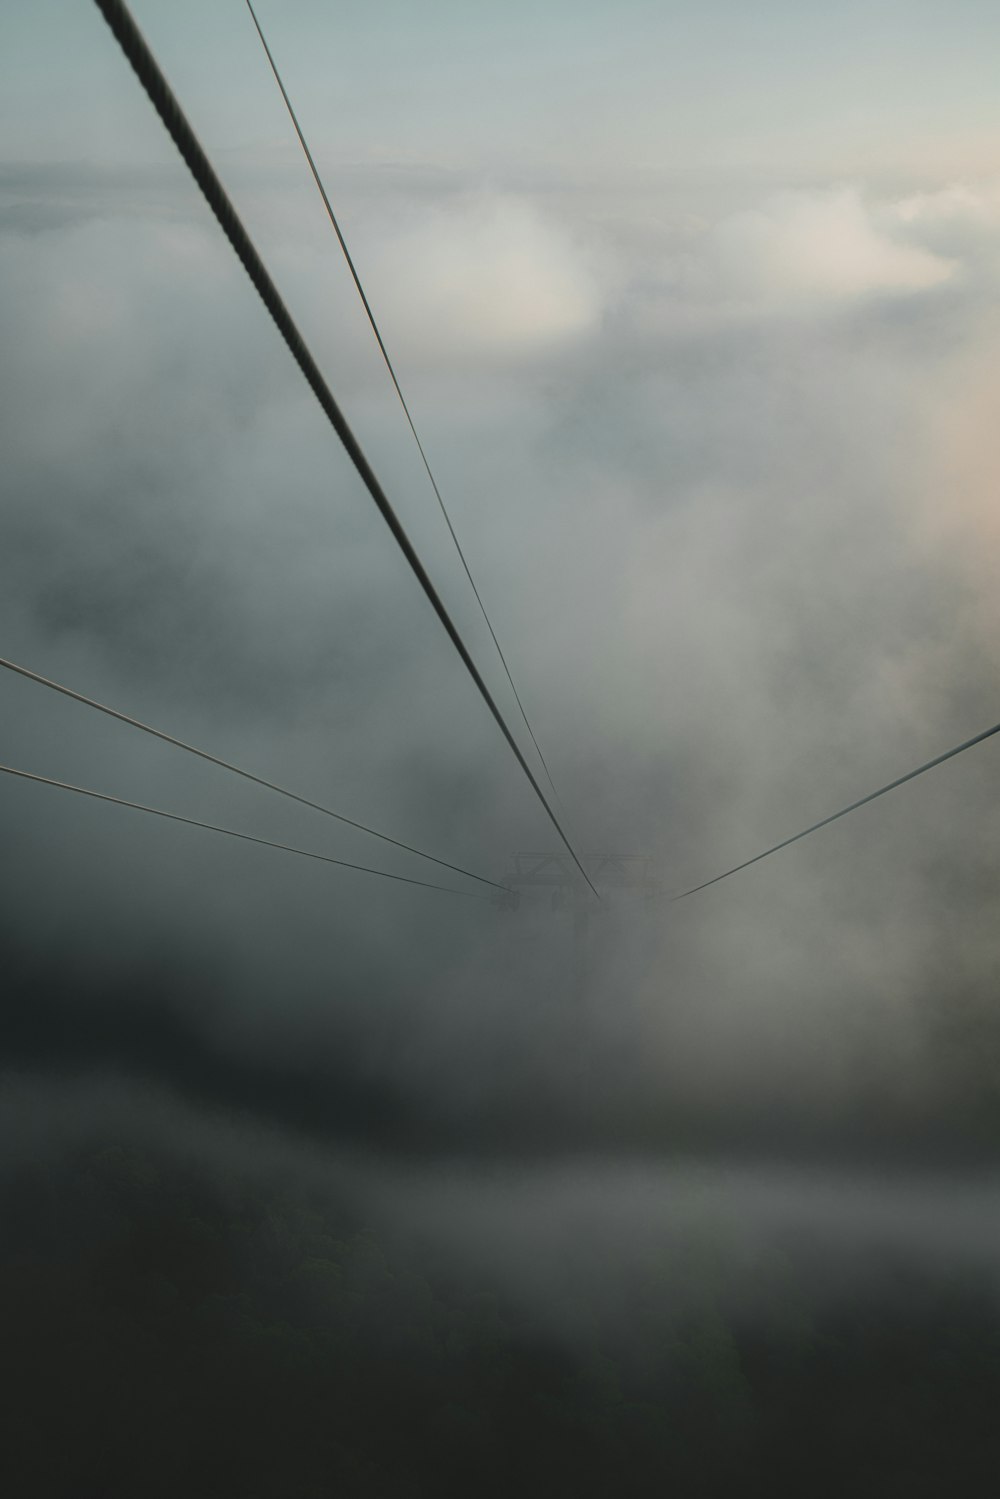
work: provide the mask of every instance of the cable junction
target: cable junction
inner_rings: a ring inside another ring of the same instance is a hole
[[[277,842],[147,805],[138,803],[6,765],[0,764],[0,773],[70,792],[106,803],[145,813],[171,821],[346,869],[402,883],[478,900],[490,900],[488,896],[465,890],[439,885]]]
[[[102,14],[284,340],[379,511],[549,819],[595,897],[600,898],[488,688],[460,634],[291,315],[167,81],[123,0],[94,0]]]
[[[0,656],[0,666],[27,679],[208,762],[257,785],[265,788],[393,846],[481,883],[503,889],[497,882],[437,857],[348,817],[180,739],[14,662]]]
[[[507,661],[457,535],[398,379],[364,287],[342,230],[251,0],[247,0],[247,6],[300,145],[338,241],[417,448],[432,489],[463,568],[486,624],[526,728],[552,791],[558,796],[554,782],[516,687]]]
[[[1000,722],[854,802],[816,823],[747,860],[700,884],[671,898],[677,901],[704,890],[766,858],[864,806],[1000,732]]]

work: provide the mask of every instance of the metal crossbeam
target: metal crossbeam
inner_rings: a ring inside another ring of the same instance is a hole
[[[520,892],[537,886],[553,890],[554,909],[559,909],[583,897],[585,892],[572,859],[561,851],[520,852],[513,855],[513,867],[501,880],[505,891],[494,898],[502,909],[516,909],[520,903]],[[595,883],[606,889],[640,890],[649,900],[660,894],[660,884],[656,876],[651,858],[647,854],[621,854],[587,855],[587,862]]]

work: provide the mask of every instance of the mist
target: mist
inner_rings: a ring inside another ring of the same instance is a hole
[[[263,13],[459,536],[557,788],[560,815],[584,861],[641,854],[655,871],[655,895],[605,889],[586,907],[535,888],[504,910],[483,885],[326,819],[1,670],[2,764],[460,891],[446,894],[332,868],[1,775],[4,1181],[120,1168],[71,1165],[113,1147],[202,1178],[219,1214],[287,1192],[383,1237],[403,1266],[446,1263],[448,1283],[488,1286],[524,1333],[576,1360],[586,1339],[638,1369],[636,1285],[661,1308],[692,1295],[701,1248],[719,1261],[712,1313],[773,1333],[785,1266],[820,1321],[870,1306],[918,1305],[928,1284],[962,1287],[994,1326],[998,1085],[995,740],[807,839],[693,897],[674,898],[997,721],[995,369],[1000,227],[994,120],[976,59],[941,52],[955,24],[938,5],[904,28],[906,68],[884,72],[900,36],[899,7],[887,6],[842,59],[818,11],[769,4],[748,32],[744,75],[686,6],[634,10],[621,38],[593,11],[458,20],[433,6],[419,29],[389,6],[336,18],[307,3]],[[519,852],[557,852],[559,840],[96,12],[49,0],[11,26],[0,155],[0,654],[444,860],[502,884]],[[142,4],[135,11],[487,681],[528,753],[523,723],[251,33],[226,11]],[[673,117],[632,31],[688,57],[698,89],[678,75]],[[286,1234],[310,1257],[297,1205]]]

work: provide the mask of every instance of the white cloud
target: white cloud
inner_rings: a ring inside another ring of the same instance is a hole
[[[893,205],[893,215],[900,224],[911,226],[966,225],[995,224],[1000,216],[1000,185],[994,184],[974,186],[959,182],[937,190],[916,193]]]
[[[981,278],[995,279],[1000,259],[1000,186],[996,180],[987,179],[977,183],[957,182],[940,189],[915,193],[893,204],[886,210],[885,219],[890,231],[938,255],[952,257]]]
[[[403,227],[370,260],[374,302],[396,339],[402,338],[428,352],[446,355],[465,351],[521,353],[565,340],[593,328],[601,311],[602,295],[588,256],[569,234],[522,201],[511,196],[481,195],[428,212]]]
[[[892,236],[878,221],[855,188],[844,187],[825,192],[789,192],[777,196],[760,208],[735,215],[719,224],[711,234],[708,252],[721,279],[737,293],[753,298],[838,300],[873,293],[914,293],[937,285],[951,277],[955,266],[951,261]]]

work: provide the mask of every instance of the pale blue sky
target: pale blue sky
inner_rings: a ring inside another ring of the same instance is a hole
[[[995,69],[1000,33],[1000,8],[983,0],[853,0],[834,6],[768,0],[752,5],[729,0],[676,3],[471,5],[445,0],[417,6],[395,0],[337,4],[308,0],[261,0],[259,12],[318,149],[341,160],[399,159],[495,171],[554,169],[578,178],[620,173],[746,171],[817,179],[870,173],[945,177],[985,171],[1000,142]],[[131,88],[95,8],[78,0],[4,1],[6,45],[0,50],[0,114],[6,158],[87,155],[102,159],[145,157],[155,133],[139,122],[137,100],[123,119],[121,102]],[[259,147],[284,139],[248,15],[240,0],[139,0],[134,11],[183,97],[216,149]]]

